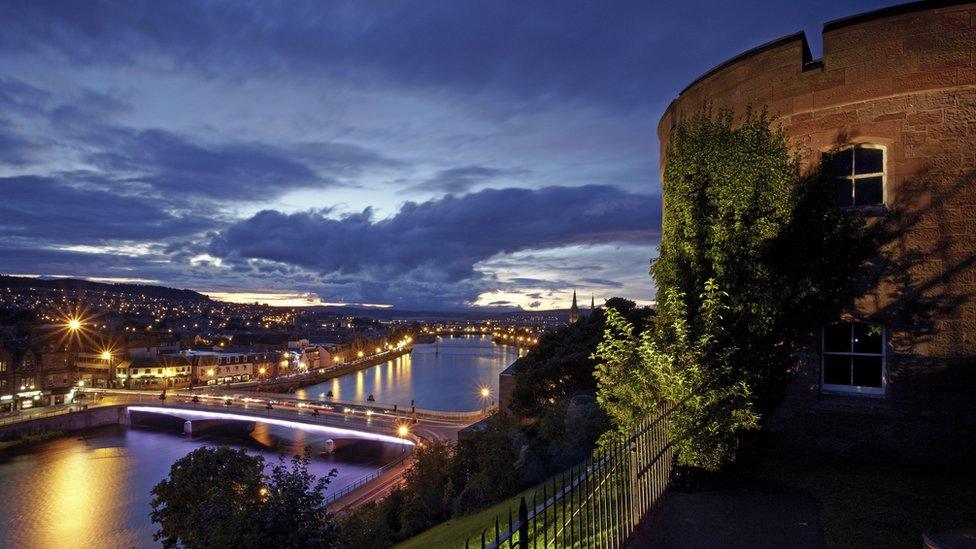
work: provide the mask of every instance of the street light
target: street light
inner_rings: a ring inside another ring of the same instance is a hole
[[[76,318],[69,318],[67,325],[68,329],[72,331],[78,331],[81,327],[81,321]]]
[[[111,351],[107,350],[103,350],[101,354],[101,359],[104,360],[109,361],[112,359],[112,355]]]
[[[409,434],[409,428],[406,424],[401,424],[398,428],[397,432],[399,437],[404,438],[406,438]]]

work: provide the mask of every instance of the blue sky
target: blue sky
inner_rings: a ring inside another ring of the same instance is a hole
[[[478,306],[564,307],[573,291],[602,300],[616,295],[647,302],[655,295],[648,271],[661,229],[656,121],[677,92],[704,71],[741,51],[798,30],[806,30],[817,56],[822,22],[887,5],[892,2],[480,2],[422,0],[415,2],[3,2],[0,6],[0,215],[0,273],[66,275],[144,281],[276,303],[365,303],[427,309],[457,309]]]

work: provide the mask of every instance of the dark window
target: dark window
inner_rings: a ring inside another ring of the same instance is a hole
[[[822,160],[823,171],[834,181],[834,194],[836,204],[841,207],[857,207],[882,205],[884,200],[884,149],[860,145],[855,147],[848,148],[824,154]]]
[[[823,383],[827,388],[837,390],[849,390],[853,392],[881,393],[884,382],[884,349],[883,326],[861,322],[840,322],[824,327],[822,344],[823,356]]]

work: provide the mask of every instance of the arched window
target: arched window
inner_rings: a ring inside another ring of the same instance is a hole
[[[886,381],[885,348],[885,331],[882,325],[863,322],[840,322],[823,327],[822,346],[823,361],[822,374],[822,386],[824,390],[879,395],[883,395]]]
[[[823,171],[834,181],[835,199],[837,205],[842,208],[884,206],[885,162],[885,149],[879,145],[860,144],[823,154],[822,160]]]

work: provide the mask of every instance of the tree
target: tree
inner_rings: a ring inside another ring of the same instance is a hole
[[[262,457],[249,455],[243,450],[204,447],[191,452],[173,464],[169,476],[153,488],[151,519],[161,527],[153,537],[167,547],[255,547],[271,545],[285,547],[326,547],[333,544],[335,533],[333,520],[325,511],[324,491],[336,472],[317,480],[306,471],[310,460],[307,456],[294,456],[290,470],[282,461],[272,469],[270,477],[264,475],[265,463]]]
[[[454,455],[452,446],[442,442],[433,442],[417,447],[414,451],[413,461],[404,474],[404,482],[405,490],[403,506],[400,517],[401,525],[401,535],[405,537],[420,532],[432,525],[450,518],[452,491],[451,475],[453,467],[452,459]]]
[[[596,391],[596,382],[593,376],[596,363],[592,356],[603,335],[604,327],[604,309],[599,309],[581,318],[575,323],[544,334],[536,345],[526,355],[515,362],[516,384],[512,394],[511,411],[522,418],[537,418],[551,408],[554,403],[578,394],[594,395]],[[613,298],[607,301],[607,307],[612,307],[628,317],[630,321],[640,326],[646,324],[653,312],[649,308],[637,307],[634,302],[620,298]]]
[[[780,129],[772,129],[765,113],[748,112],[737,124],[728,110],[711,119],[707,111],[678,126],[674,131],[663,179],[666,207],[663,214],[660,256],[651,264],[660,303],[652,330],[642,331],[615,317],[609,322],[597,358],[602,363],[598,371],[599,397],[620,432],[625,432],[641,417],[661,403],[688,402],[689,417],[675,424],[684,443],[683,463],[713,469],[733,458],[741,432],[756,427],[762,414],[778,402],[793,365],[795,351],[858,294],[858,270],[875,249],[875,236],[857,214],[840,210],[832,204],[832,183],[816,170],[801,174],[800,158]]]
[[[310,462],[307,451],[305,455],[296,455],[291,458],[291,467],[286,467],[284,457],[280,458],[279,463],[273,467],[267,481],[266,495],[263,499],[260,516],[262,520],[261,532],[266,544],[289,548],[320,547],[331,547],[337,539],[337,528],[326,508],[325,490],[338,471],[334,469],[326,476],[317,479],[307,470]]]

